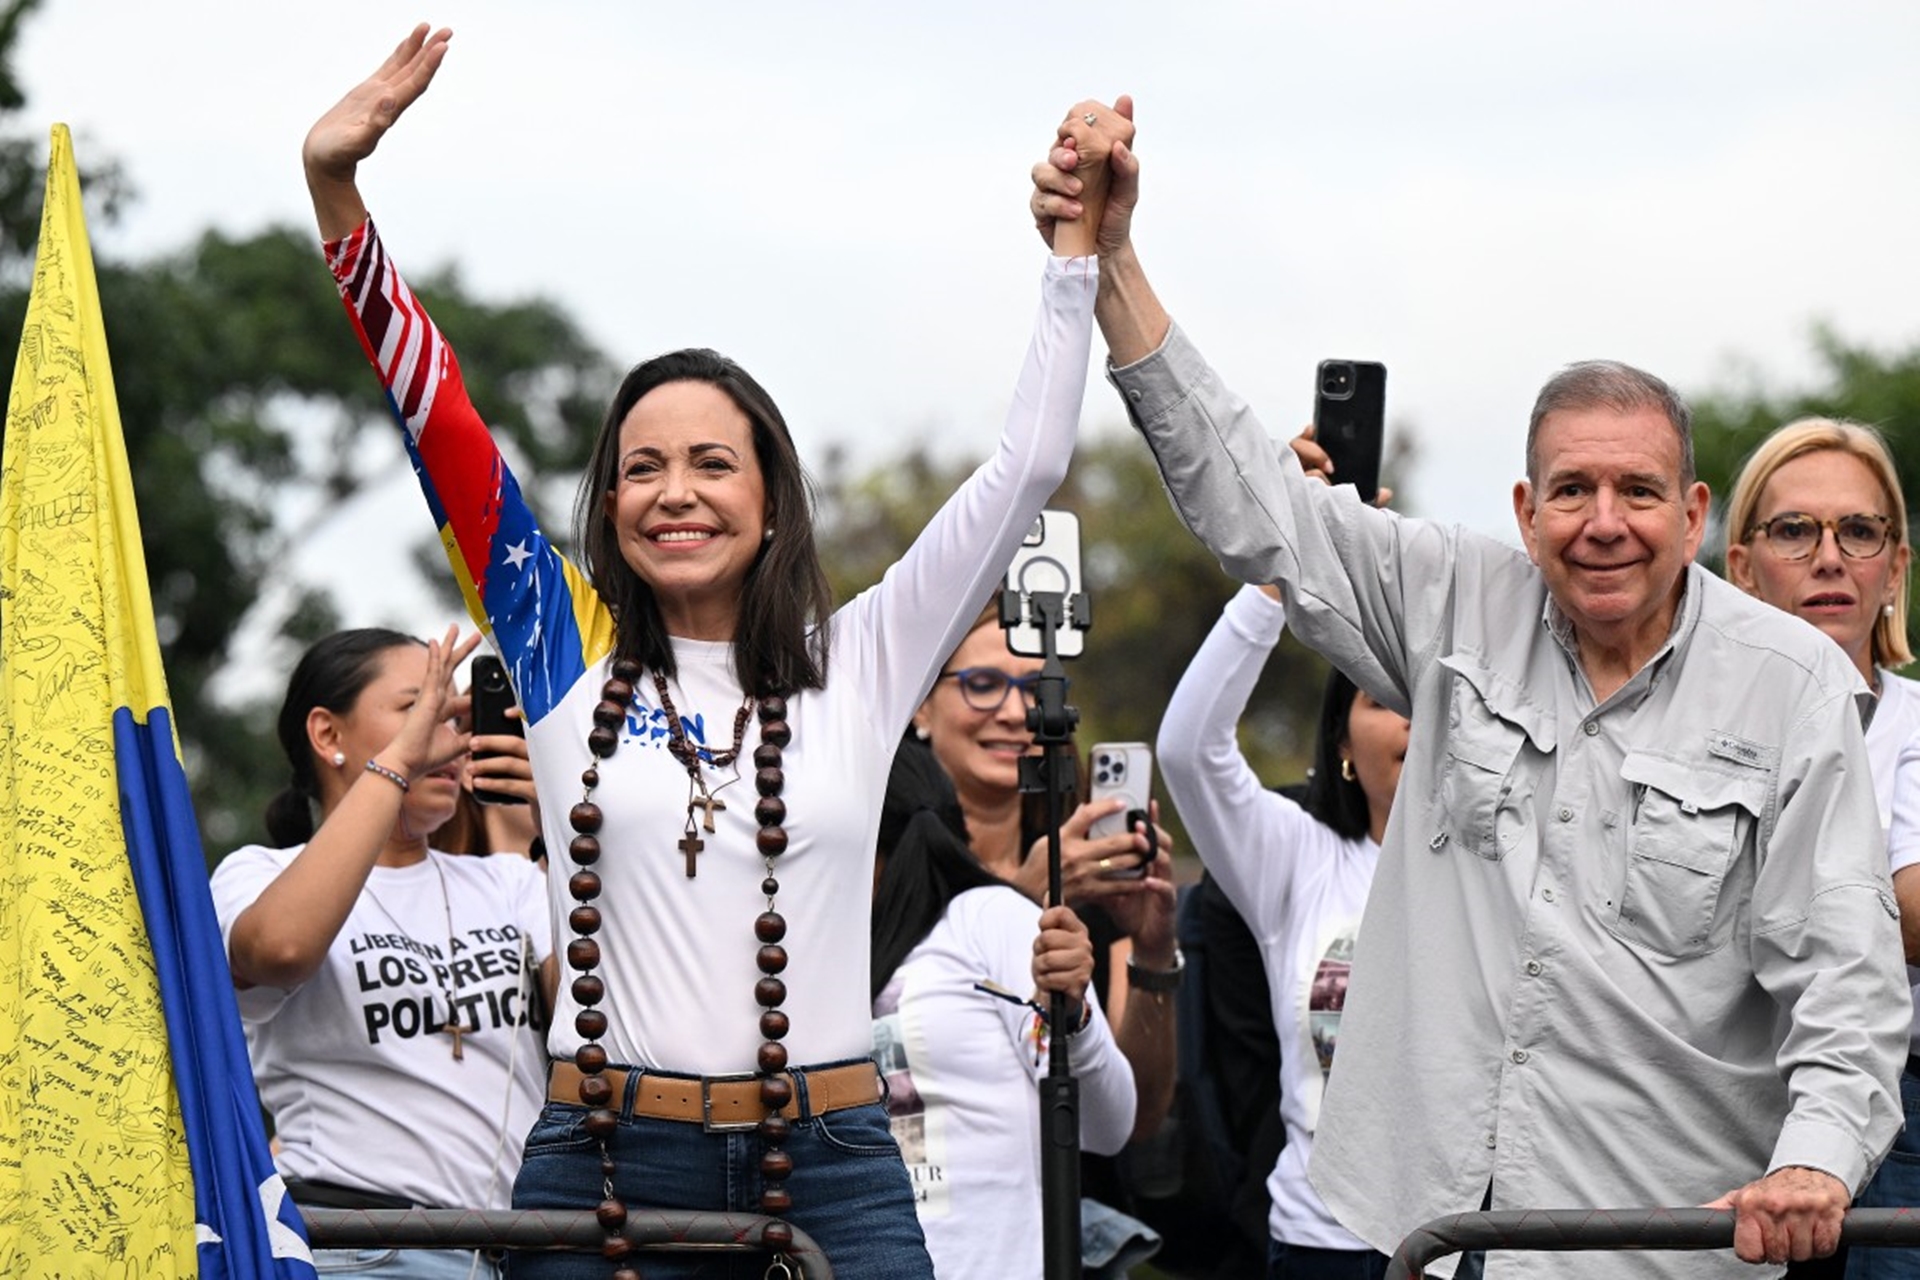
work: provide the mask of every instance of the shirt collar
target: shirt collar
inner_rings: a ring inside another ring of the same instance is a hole
[[[1688,565],[1681,579],[1681,593],[1667,639],[1661,648],[1619,691],[1629,696],[1642,695],[1650,690],[1663,675],[1669,658],[1685,650],[1697,628],[1701,613],[1701,592],[1696,578],[1706,572],[1696,561]],[[1581,672],[1577,639],[1571,621],[1548,592],[1543,607],[1542,624],[1562,650],[1572,669]]]

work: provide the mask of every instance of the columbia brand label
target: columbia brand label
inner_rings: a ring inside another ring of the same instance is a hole
[[[1765,767],[1766,751],[1758,745],[1726,733],[1709,733],[1708,738],[1708,750],[1711,755],[1750,767],[1761,768]]]

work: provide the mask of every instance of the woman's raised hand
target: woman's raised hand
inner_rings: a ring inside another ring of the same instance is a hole
[[[427,661],[420,691],[393,740],[377,756],[381,763],[410,779],[439,770],[464,756],[469,750],[469,736],[451,722],[465,713],[465,697],[454,690],[453,673],[480,642],[478,632],[461,641],[458,626],[451,626],[441,640],[427,642]]]
[[[1090,99],[1074,106],[1056,132],[1056,145],[1032,173],[1035,189],[1030,205],[1039,232],[1058,256],[1078,256],[1113,253],[1128,242],[1132,209],[1137,200],[1138,163],[1130,149],[1134,134],[1132,98],[1122,94],[1111,106]]]
[[[451,35],[450,28],[433,31],[423,23],[411,32],[372,75],[353,89],[311,127],[302,149],[303,162],[324,238],[335,239],[350,232],[366,216],[353,185],[358,163],[373,152],[389,127],[427,89],[444,58]]]

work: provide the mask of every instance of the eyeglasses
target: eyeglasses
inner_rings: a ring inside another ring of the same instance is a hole
[[[1772,552],[1781,559],[1791,561],[1804,560],[1818,551],[1824,530],[1832,529],[1840,553],[1851,559],[1870,559],[1883,551],[1892,535],[1891,518],[1876,514],[1853,514],[1820,521],[1808,514],[1790,512],[1754,524],[1746,531],[1748,540],[1757,534],[1765,534]]]
[[[1039,672],[1017,677],[992,667],[972,667],[941,673],[941,678],[951,678],[956,681],[966,705],[973,710],[984,712],[996,711],[1003,705],[1010,689],[1018,689],[1025,700],[1031,705],[1036,699],[1035,689],[1040,678]]]

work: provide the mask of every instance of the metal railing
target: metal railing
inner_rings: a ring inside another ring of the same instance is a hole
[[[600,1251],[607,1234],[591,1210],[371,1210],[301,1207],[311,1244],[317,1248],[362,1248],[373,1247]],[[630,1209],[623,1235],[635,1245],[636,1266],[650,1253],[769,1253],[761,1236],[770,1219],[760,1215]],[[792,1263],[797,1280],[832,1280],[832,1267],[815,1242],[797,1227],[791,1227],[793,1240],[784,1252]]]
[[[1464,1213],[1434,1219],[1407,1236],[1393,1255],[1386,1272],[1387,1280],[1424,1280],[1426,1265],[1453,1254],[1478,1250],[1580,1251],[1608,1249],[1731,1250],[1736,1216],[1730,1210],[1643,1208],[1639,1209],[1531,1210]],[[1840,1243],[1854,1247],[1920,1246],[1920,1208],[1856,1209],[1847,1213]]]

